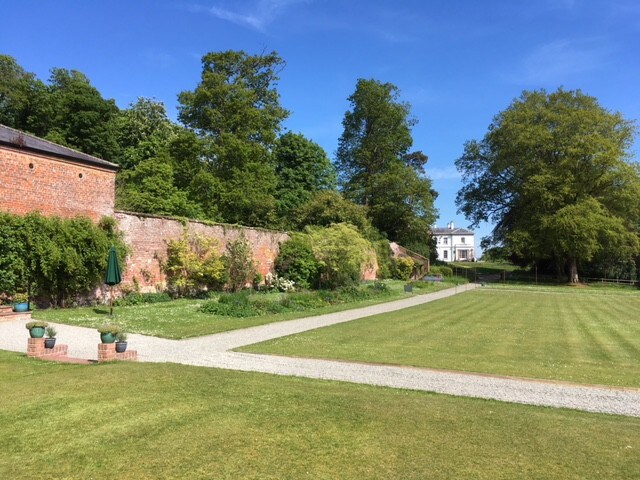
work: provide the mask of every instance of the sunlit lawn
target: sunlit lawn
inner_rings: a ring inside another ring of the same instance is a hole
[[[480,288],[470,292],[401,311],[366,318],[246,347],[244,351],[386,363],[559,380],[592,384],[640,387],[640,294],[589,294],[587,290],[556,289],[552,292]]]
[[[203,313],[198,310],[204,300],[178,300],[170,302],[121,307],[114,307],[114,317],[109,316],[109,308],[105,306],[59,309],[38,310],[33,313],[33,318],[72,325],[90,327],[98,327],[103,324],[113,322],[121,326],[128,332],[178,339],[216,333],[297,318],[335,312],[399,299],[408,296],[403,289],[405,282],[397,281],[387,281],[392,293],[380,298],[319,308],[310,310],[244,318],[234,318]],[[420,294],[434,292],[444,288],[452,287],[454,283],[426,283],[424,289],[414,289],[414,294]]]
[[[358,385],[164,364],[140,364],[126,363],[83,366],[56,364],[27,359],[24,355],[0,352],[0,479],[208,479],[461,479],[634,479],[640,471],[640,419],[520,405]]]

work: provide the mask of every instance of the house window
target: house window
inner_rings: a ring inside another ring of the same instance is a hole
[[[461,239],[461,243],[464,244],[465,244],[465,237],[462,237]]]
[[[445,250],[443,253],[443,257],[445,260],[448,259],[448,251]]]
[[[443,242],[446,246],[448,243],[448,238],[446,237],[443,238]]]
[[[467,250],[460,250],[460,257],[462,260],[466,260],[468,258],[468,254]]]

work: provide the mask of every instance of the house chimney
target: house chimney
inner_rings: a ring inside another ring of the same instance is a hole
[[[451,230],[455,229],[454,228],[454,222],[452,221],[448,224],[448,228]]]

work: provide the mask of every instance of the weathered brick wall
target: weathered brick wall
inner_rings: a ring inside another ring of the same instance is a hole
[[[112,216],[114,212],[115,190],[115,171],[70,162],[65,160],[22,151],[8,147],[0,146],[0,210],[22,215],[36,210],[48,216],[74,217],[80,215],[88,217],[97,222],[102,216]]]
[[[215,238],[219,241],[223,250],[229,242],[234,241],[243,233],[253,248],[253,256],[258,265],[258,271],[264,275],[273,271],[273,265],[279,251],[279,243],[290,239],[286,233],[262,229],[224,225],[209,225],[195,221],[190,221],[185,224],[177,220],[158,216],[138,214],[116,211],[114,215],[131,250],[123,280],[123,286],[133,286],[135,280],[144,292],[164,289],[166,278],[160,266],[166,261],[167,241],[180,239],[186,229],[190,234],[202,235]]]

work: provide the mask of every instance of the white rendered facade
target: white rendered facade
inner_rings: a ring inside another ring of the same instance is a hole
[[[446,262],[475,261],[475,237],[474,232],[461,228],[456,228],[451,221],[446,228],[432,228],[432,236],[436,239],[437,253],[437,259]]]

